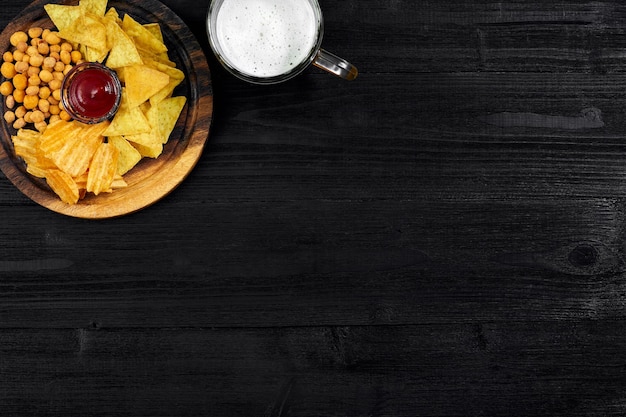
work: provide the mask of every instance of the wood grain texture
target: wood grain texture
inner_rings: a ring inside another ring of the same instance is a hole
[[[210,138],[196,167],[179,187],[156,204],[128,216],[96,222],[62,216],[36,205],[5,179],[0,184],[0,407],[12,415],[159,416],[331,416],[335,417],[552,416],[585,417],[626,415],[626,262],[626,157],[624,113],[626,5],[621,2],[533,2],[320,1],[325,19],[324,48],[355,63],[360,78],[348,84],[313,68],[285,84],[267,87],[251,86],[230,77],[212,57],[203,27],[208,1],[162,0],[186,23],[208,57],[216,105]],[[1,2],[3,25],[26,4]]]
[[[112,194],[90,195],[75,205],[66,205],[53,193],[44,181],[33,177],[26,173],[24,163],[14,155],[10,138],[16,131],[3,121],[1,125],[3,141],[0,151],[0,167],[11,182],[31,199],[52,211],[75,217],[98,219],[122,216],[134,212],[154,203],[170,192],[180,184],[194,167],[201,155],[209,134],[213,110],[213,98],[209,68],[204,54],[194,36],[174,13],[160,2],[154,1],[132,3],[111,1],[108,5],[122,14],[128,13],[141,23],[156,22],[160,23],[170,59],[185,73],[186,79],[175,91],[174,95],[187,97],[187,103],[160,157],[156,159],[146,158],[124,177],[129,186]],[[35,26],[52,28],[52,24],[42,6],[49,1],[41,0],[32,3],[10,22],[0,36],[0,50],[10,50],[9,38],[14,32]],[[77,1],[67,1],[62,4],[75,5]]]
[[[614,326],[588,321],[540,326],[530,323],[518,325],[514,330],[488,324],[375,327],[323,327],[280,329],[191,329],[175,331],[82,329],[17,331],[2,330],[1,367],[6,387],[0,394],[4,412],[19,415],[35,415],[39,413],[94,415],[194,416],[199,415],[239,416],[243,415],[292,416],[329,415],[430,416],[505,415],[509,416],[544,415],[593,415],[600,407],[605,415],[619,415],[621,393],[626,386],[620,370],[624,364],[617,358],[626,347],[626,335],[614,333]],[[613,357],[607,360],[599,361],[596,352],[601,349]],[[573,354],[587,359],[575,364],[570,360]],[[537,340],[542,340],[541,350],[537,350]],[[258,387],[252,392],[244,387]]]

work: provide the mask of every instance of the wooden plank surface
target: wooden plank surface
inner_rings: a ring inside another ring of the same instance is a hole
[[[94,222],[60,216],[34,204],[0,175],[0,415],[156,416],[622,416],[626,414],[626,288],[624,254],[626,206],[626,150],[624,114],[626,5],[619,2],[532,2],[320,1],[327,22],[324,47],[358,65],[360,78],[348,84],[312,68],[289,83],[267,87],[251,86],[227,76],[210,53],[203,25],[207,2],[163,1],[186,22],[208,55],[216,100],[211,138],[198,165],[178,189],[154,206],[124,218]],[[29,2],[0,2],[2,27]]]
[[[225,415],[309,416],[324,411],[324,415],[409,415],[434,416],[498,415],[525,416],[530,409],[532,414],[559,415],[564,410],[572,410],[572,415],[592,415],[599,408],[611,415],[621,409],[626,381],[614,371],[624,365],[619,356],[626,347],[624,334],[615,334],[613,324],[585,321],[575,324],[522,324],[510,329],[491,324],[370,327],[323,327],[270,329],[196,329],[161,331],[70,329],[66,330],[2,331],[2,366],[5,388],[0,395],[4,412],[15,415],[48,413],[90,415]],[[599,361],[597,350],[602,350],[611,357]],[[572,354],[586,359],[574,364]],[[543,340],[543,349],[537,350],[536,340]]]

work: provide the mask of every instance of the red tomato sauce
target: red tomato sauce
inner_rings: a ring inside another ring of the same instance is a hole
[[[119,93],[113,76],[107,72],[98,68],[88,68],[75,74],[73,79],[69,86],[68,93],[68,99],[71,106],[75,111],[84,117],[89,118],[100,118],[105,116],[113,109],[116,104]]]

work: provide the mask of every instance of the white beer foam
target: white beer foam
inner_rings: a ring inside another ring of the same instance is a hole
[[[312,7],[307,0],[226,0],[219,9],[215,24],[217,40],[228,63],[244,74],[259,77],[271,77],[287,73],[309,56],[317,41],[319,23]]]

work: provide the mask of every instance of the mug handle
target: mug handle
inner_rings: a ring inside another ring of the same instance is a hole
[[[323,49],[320,49],[315,57],[313,64],[317,67],[340,77],[346,80],[351,81],[357,77],[358,71],[356,67],[345,60]]]

